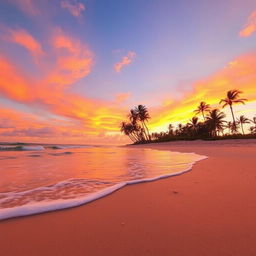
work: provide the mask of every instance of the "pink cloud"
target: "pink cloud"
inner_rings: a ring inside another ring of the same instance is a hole
[[[54,50],[56,57],[56,64],[53,68],[49,73],[47,78],[47,82],[51,84],[56,84],[59,86],[72,84],[78,80],[88,75],[91,71],[93,63],[93,54],[85,44],[81,43],[81,41],[74,38],[65,34],[60,28],[54,34],[52,42],[52,46]]]
[[[121,103],[129,99],[131,95],[131,93],[129,92],[127,93],[120,93],[116,94],[116,101],[119,103]]]
[[[23,29],[8,29],[9,35],[7,36],[7,40],[20,45],[29,51],[34,57],[38,57],[44,54],[41,44],[30,34],[25,30]]]
[[[32,0],[10,0],[10,2],[16,5],[25,13],[32,16],[35,16],[40,14],[40,11],[36,5],[36,2],[38,1]]]
[[[244,26],[242,30],[239,32],[239,36],[242,37],[247,37],[251,36],[255,31],[256,33],[256,11],[254,11],[248,18],[247,22]]]
[[[75,1],[77,0],[70,1],[72,0],[62,0],[61,3],[61,8],[66,9],[74,16],[77,17],[81,16],[83,11],[85,10],[85,5],[83,3],[79,2]]]
[[[116,72],[120,72],[123,68],[124,67],[131,64],[134,60],[136,56],[136,53],[132,51],[129,51],[127,55],[122,58],[122,60],[114,65],[114,68]]]

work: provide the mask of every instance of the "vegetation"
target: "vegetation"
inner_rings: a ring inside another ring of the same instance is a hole
[[[187,124],[178,124],[176,128],[173,124],[168,124],[168,131],[150,134],[147,123],[150,118],[147,108],[143,105],[139,105],[133,109],[131,109],[128,116],[129,122],[121,122],[121,132],[128,136],[135,144],[139,143],[156,142],[178,140],[188,140],[203,139],[207,140],[243,138],[256,138],[256,116],[251,120],[242,115],[235,119],[233,108],[233,105],[240,103],[245,104],[246,99],[240,97],[241,91],[237,90],[231,90],[227,92],[226,98],[222,99],[218,104],[222,104],[222,108],[223,108],[229,105],[233,121],[226,122],[224,112],[217,108],[212,109],[210,105],[202,101],[194,112],[197,115],[202,115],[202,120],[201,122],[197,116],[192,117]],[[245,134],[244,125],[249,123],[253,124],[249,128],[250,134]]]
[[[200,102],[199,106],[197,108],[194,112],[197,114],[200,114],[201,113],[203,117],[203,118],[205,122],[205,112],[209,112],[210,110],[210,105],[205,103],[206,102]]]
[[[224,103],[223,104],[223,108],[229,105],[231,112],[233,120],[233,125],[236,126],[235,116],[234,115],[233,109],[232,105],[240,103],[245,104],[245,101],[247,101],[247,99],[243,99],[239,98],[239,97],[242,92],[238,90],[231,90],[227,92],[227,94],[226,98],[222,99],[221,98],[220,104]]]
[[[128,115],[129,121],[131,122],[122,122],[121,125],[121,132],[128,136],[135,143],[150,141],[151,141],[151,136],[149,132],[148,128],[146,124],[150,118],[148,111],[146,107],[142,105],[139,105],[133,109],[131,109],[129,114]]]

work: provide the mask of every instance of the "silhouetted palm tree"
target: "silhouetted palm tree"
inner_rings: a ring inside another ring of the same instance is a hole
[[[135,109],[131,109],[129,115],[128,113],[128,117],[130,121],[134,127],[134,133],[135,133],[138,140],[140,141],[145,140],[145,134],[141,133],[141,129],[142,129],[138,123],[139,118],[138,114]]]
[[[130,123],[122,122],[121,124],[120,131],[126,135],[134,142],[138,141],[137,140],[135,136],[133,135],[133,131],[134,129],[132,124]]]
[[[251,126],[249,129],[251,134],[255,134],[256,132],[256,126]]]
[[[128,113],[128,117],[131,123],[133,124],[137,123],[138,117],[138,116],[135,110],[131,109],[129,115]]]
[[[183,131],[183,127],[184,128],[183,124],[179,123],[175,133],[177,134],[175,135],[181,135]]]
[[[233,134],[238,132],[237,124],[235,122],[235,126],[233,122],[229,121],[225,127],[229,129],[229,134]]]
[[[231,121],[227,122],[226,126],[225,127],[229,129],[229,134],[233,133],[232,132],[232,130],[233,122],[229,122]]]
[[[201,101],[203,102],[200,102],[200,103],[196,110],[193,111],[197,114],[200,114],[201,113],[203,117],[203,118],[205,122],[205,117],[204,113],[207,112],[211,111],[210,110],[210,105],[205,103],[206,102]]]
[[[252,117],[254,118],[250,121],[256,126],[256,117]]]
[[[208,117],[207,115],[206,120],[208,124],[212,134],[214,135],[212,136],[217,136],[217,132],[218,130],[222,130],[224,126],[224,123],[226,123],[225,119],[224,121],[225,115],[225,114],[217,109],[214,109],[210,111]]]
[[[241,115],[237,120],[238,124],[240,124],[242,131],[243,134],[246,134],[244,133],[243,124],[247,124],[250,123],[250,120],[243,115]]]
[[[192,129],[196,131],[199,123],[198,121],[199,121],[198,117],[193,117],[190,121],[190,123],[188,123],[188,126],[192,128]]]
[[[174,131],[174,126],[171,124],[169,124],[168,127],[168,133],[171,135],[173,135]]]
[[[139,120],[141,121],[142,125],[147,132],[147,134],[146,135],[148,140],[150,140],[150,136],[148,128],[145,122],[147,122],[150,118],[148,111],[146,107],[142,105],[138,105],[135,109],[135,111],[137,114]]]
[[[199,121],[198,116],[197,118],[196,116],[192,118],[188,124],[187,122],[187,125],[186,132],[188,136],[191,135],[193,136],[196,135],[197,132],[199,127]]]
[[[231,90],[227,92],[227,97],[224,99],[220,99],[222,100],[218,103],[221,104],[223,103],[223,108],[229,105],[232,115],[233,121],[234,126],[236,124],[232,105],[235,104],[240,103],[245,104],[245,101],[248,99],[239,98],[239,97],[242,92],[238,90]]]

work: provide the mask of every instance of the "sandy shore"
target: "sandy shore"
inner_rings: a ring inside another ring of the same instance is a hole
[[[143,147],[184,152],[193,152],[209,156],[206,160],[201,161],[194,166],[192,171],[182,175],[152,182],[128,186],[104,198],[83,206],[66,210],[27,217],[8,220],[0,222],[0,253],[7,256],[16,255],[37,255],[86,255],[90,256],[117,255],[139,256],[143,255],[202,256],[256,256],[256,248],[256,140],[202,142],[201,141],[168,143],[141,145]]]

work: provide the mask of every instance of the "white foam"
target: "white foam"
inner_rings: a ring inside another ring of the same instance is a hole
[[[36,146],[26,146],[16,145],[14,146],[0,146],[0,150],[4,151],[8,150],[9,151],[15,151],[17,150],[20,151],[18,150],[23,151],[41,151],[45,149],[44,147],[40,145]]]
[[[80,146],[82,145],[54,145],[53,148],[56,149],[69,149],[84,148],[89,148],[93,146],[86,145]]]
[[[27,151],[41,151],[46,149],[42,146],[38,145],[39,146],[22,146],[22,148],[21,146],[22,150]]]
[[[79,206],[85,204],[103,197],[108,195],[121,188],[127,185],[145,182],[153,181],[164,178],[180,175],[191,170],[193,165],[197,162],[204,159],[209,158],[205,156],[197,155],[199,157],[192,163],[188,164],[187,168],[181,171],[174,173],[157,176],[157,177],[141,179],[134,180],[121,182],[109,187],[85,196],[73,199],[61,199],[52,201],[36,203],[10,208],[4,208],[0,210],[0,220],[9,219],[9,218],[18,217],[36,214],[47,212],[64,209]],[[57,187],[70,181],[70,180],[66,181],[55,184]],[[26,193],[30,191],[26,191],[22,193]],[[36,189],[40,190],[41,188]]]

